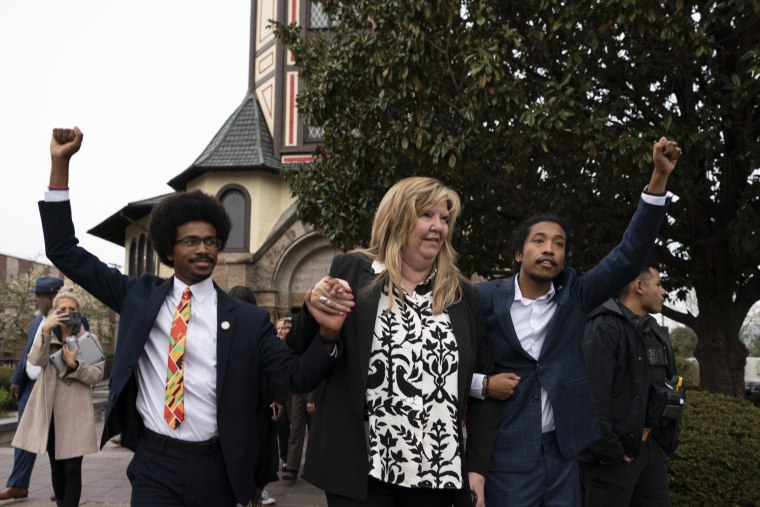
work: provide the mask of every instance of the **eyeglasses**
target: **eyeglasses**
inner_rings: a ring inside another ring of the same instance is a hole
[[[220,249],[222,244],[221,239],[214,237],[209,237],[201,238],[193,236],[189,236],[173,242],[176,244],[179,244],[186,248],[197,248],[202,242],[206,248],[211,249]]]

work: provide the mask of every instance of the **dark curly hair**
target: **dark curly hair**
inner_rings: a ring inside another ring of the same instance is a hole
[[[209,223],[215,227],[217,238],[222,241],[220,250],[224,249],[227,240],[231,229],[231,221],[224,207],[216,198],[198,190],[188,192],[177,193],[165,198],[153,208],[149,220],[149,234],[153,245],[162,263],[173,268],[173,263],[168,257],[174,250],[177,227],[192,221],[201,221]]]
[[[257,306],[257,302],[255,294],[249,287],[238,285],[231,288],[228,293],[231,297]]]
[[[532,226],[540,222],[552,222],[557,224],[564,230],[566,237],[565,242],[566,260],[570,260],[573,234],[569,224],[564,220],[550,213],[535,215],[526,219],[520,223],[513,237],[513,246],[512,250],[513,258],[513,273],[516,274],[520,271],[521,266],[521,262],[516,260],[517,253],[523,251],[524,245],[531,230]]]

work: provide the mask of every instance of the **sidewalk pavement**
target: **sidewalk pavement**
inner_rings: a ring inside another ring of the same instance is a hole
[[[130,505],[131,487],[126,475],[126,469],[132,457],[132,452],[110,442],[99,453],[87,455],[83,458],[82,475],[83,484],[80,506],[119,507]],[[326,507],[327,503],[322,491],[299,478],[296,482],[281,480],[270,484],[265,488],[269,494],[276,499],[276,505],[282,507]],[[49,461],[47,455],[40,455],[36,460],[27,499],[0,501],[0,507],[11,505],[15,507],[50,507],[56,505],[50,501],[52,489]],[[0,446],[0,490],[4,487],[11,470],[13,461],[13,448],[6,444]],[[97,426],[99,437],[103,423],[99,422]]]

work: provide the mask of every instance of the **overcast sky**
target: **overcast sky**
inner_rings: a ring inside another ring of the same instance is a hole
[[[83,147],[72,160],[70,187],[75,225],[81,244],[106,262],[123,265],[124,249],[85,232],[129,203],[172,191],[166,182],[190,166],[244,97],[247,90],[250,22],[250,2],[243,0],[228,1],[172,0],[118,2],[99,0],[4,0],[0,2],[0,146],[2,177],[0,253],[46,262],[37,205],[49,181],[49,138],[53,127],[79,126],[85,134]]]

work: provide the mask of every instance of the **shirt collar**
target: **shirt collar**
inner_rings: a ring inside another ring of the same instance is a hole
[[[519,301],[524,304],[527,305],[535,301],[541,301],[548,302],[552,299],[555,294],[555,290],[553,282],[551,284],[549,289],[546,293],[539,297],[534,300],[531,300],[527,298],[524,298],[520,289],[518,281],[519,274],[514,277],[514,282],[515,290],[514,301]]]
[[[427,294],[425,293],[430,292],[431,282],[436,273],[435,268],[424,281],[418,283],[417,286],[419,289],[415,291],[420,295]],[[378,260],[373,260],[371,268],[373,274],[381,274],[387,270],[386,265],[382,262]]]
[[[188,287],[191,289],[193,299],[200,302],[206,299],[214,291],[213,278],[209,277],[204,280]],[[185,289],[189,286],[180,280],[174,276],[173,295],[179,302]]]

